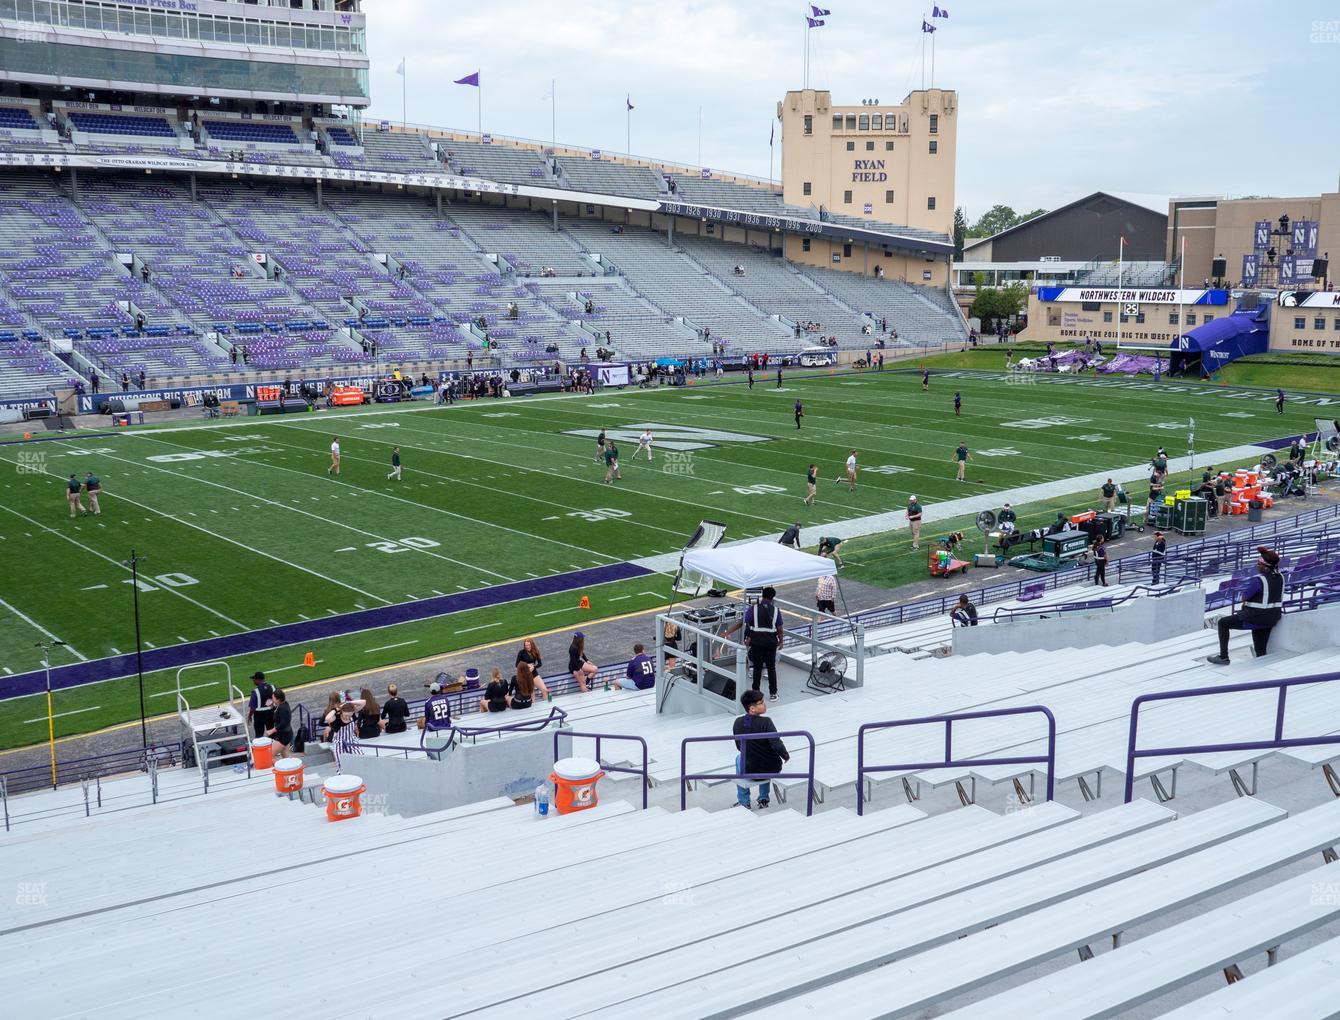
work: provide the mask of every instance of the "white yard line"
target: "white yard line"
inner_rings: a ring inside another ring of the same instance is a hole
[[[419,643],[418,639],[387,645],[365,650],[363,654],[370,654],[376,652],[406,647]]]
[[[455,634],[463,634],[493,627],[500,626],[500,622],[494,622],[454,631]]]
[[[200,689],[210,688],[218,686],[223,681],[214,681],[181,688],[180,691],[185,692]],[[172,696],[178,693],[178,688],[169,689],[149,695],[151,698],[156,697]]]
[[[0,506],[0,508],[92,554],[129,572],[130,568],[122,566],[121,562],[77,541],[69,536],[36,521],[8,507]],[[158,589],[180,598],[221,619],[241,631],[249,630],[250,628],[205,604],[186,595],[178,589],[164,585]],[[152,648],[152,644],[145,642],[145,646]]]
[[[303,668],[305,664],[303,663],[298,663],[291,665],[267,669],[267,676],[272,674],[289,670],[296,668]],[[318,665],[325,660],[319,659],[314,659],[314,662]]]
[[[93,706],[89,707],[54,713],[52,718],[56,718],[100,710],[101,706]],[[22,721],[26,724],[32,724],[47,721],[48,717],[44,716]]]
[[[57,636],[37,622],[4,600],[0,598],[0,606],[8,610],[47,637],[54,641],[60,640]],[[65,644],[65,648],[82,662],[89,659],[71,645]]]
[[[301,509],[289,506],[284,503],[264,497],[254,493],[245,493],[249,498],[256,499],[268,505],[302,515],[335,527],[342,528],[379,541],[391,541],[382,535],[367,531],[352,525],[328,519]],[[128,458],[109,456],[108,459],[130,464],[139,469],[145,469],[167,474],[204,485],[233,492],[238,491],[234,487],[201,478],[189,473],[185,473],[165,468],[152,464],[142,463]],[[506,581],[516,580],[506,575],[497,573],[476,565],[463,562],[442,554],[435,553],[431,550],[423,550],[415,548],[412,551],[461,566],[480,570]],[[384,602],[388,601],[369,594],[354,588],[355,591]],[[264,461],[247,461],[248,464],[264,464]],[[175,446],[180,444],[165,443],[162,445]],[[153,438],[148,435],[140,438]],[[343,587],[352,587],[347,584]]]

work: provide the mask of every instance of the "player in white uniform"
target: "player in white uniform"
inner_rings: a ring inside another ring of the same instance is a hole
[[[331,458],[331,463],[327,471],[328,475],[332,474],[339,475],[340,473],[341,455],[339,439],[333,436],[330,448]]]
[[[849,486],[849,491],[854,492],[856,487],[857,473],[857,452],[854,448],[846,461],[846,480]],[[841,478],[837,478],[834,483],[839,484],[844,480]]]
[[[645,450],[649,463],[653,458],[652,454],[653,442],[653,438],[652,433],[647,429],[639,436],[637,448],[634,453],[632,459],[635,459],[639,453]]]

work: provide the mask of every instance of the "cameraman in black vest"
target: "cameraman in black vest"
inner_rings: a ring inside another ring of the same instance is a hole
[[[769,688],[769,700],[776,701],[778,696],[776,655],[783,642],[783,622],[782,615],[774,602],[776,590],[770,586],[763,588],[761,602],[747,609],[744,625],[745,635],[744,642],[749,650],[749,658],[752,665],[752,690],[760,691],[762,672],[767,669]]]
[[[1285,578],[1279,569],[1280,556],[1273,550],[1261,545],[1257,565],[1259,576],[1250,583],[1240,612],[1218,620],[1219,656],[1207,656],[1207,661],[1215,665],[1229,665],[1228,644],[1230,630],[1243,629],[1251,631],[1255,654],[1258,658],[1266,655],[1270,633],[1281,618]]]

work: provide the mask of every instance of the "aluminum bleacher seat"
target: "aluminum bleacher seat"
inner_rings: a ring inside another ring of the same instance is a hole
[[[177,132],[163,116],[137,116],[81,111],[70,111],[68,116],[75,129],[93,134],[132,136],[162,139],[173,142],[179,137]]]
[[[565,156],[557,158],[567,184],[574,190],[598,194],[619,195],[654,200],[661,196],[665,189],[662,177],[648,168],[604,161]]]
[[[437,138],[439,148],[451,171],[466,176],[474,176],[506,183],[535,184],[552,180],[538,150],[517,148],[506,144],[487,144],[466,140]]]
[[[278,145],[297,147],[301,143],[292,124],[256,121],[217,119],[202,119],[201,125],[213,142]]]

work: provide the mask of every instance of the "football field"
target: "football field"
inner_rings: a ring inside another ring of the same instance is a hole
[[[298,662],[304,648],[317,647],[321,668],[285,674],[281,682],[294,683],[661,605],[670,593],[667,576],[615,569],[631,560],[678,551],[702,518],[724,522],[727,540],[775,535],[797,519],[817,541],[819,525],[902,509],[914,491],[924,505],[1142,463],[1162,444],[1175,456],[1185,454],[1188,418],[1196,418],[1196,448],[1208,451],[1305,432],[1320,411],[1296,401],[1277,416],[1270,393],[1081,380],[1023,385],[984,375],[935,375],[925,393],[918,373],[818,375],[730,384],[471,402],[447,408],[380,408],[86,433],[76,438],[0,445],[5,482],[0,488],[0,696],[0,746],[45,739],[45,705],[4,683],[41,667],[40,641],[54,637],[68,643],[52,652],[53,668],[127,655],[135,649],[130,553],[136,551],[143,648],[149,651],[327,619],[349,636],[274,653],[236,655],[233,677]],[[138,715],[125,686],[109,683],[59,692],[60,732],[79,732]],[[103,480],[102,514],[69,519],[63,479],[92,470]],[[622,479],[607,486],[593,436],[604,427],[619,445]],[[171,671],[153,671],[150,712],[170,711]],[[861,480],[854,494],[836,480],[851,449],[857,449]],[[961,439],[973,453],[966,485],[954,482],[953,452]],[[419,603],[429,607],[420,619],[378,618],[373,611]],[[806,466],[819,464],[819,502],[803,506]],[[644,428],[655,435],[654,460],[632,456]],[[342,446],[341,474],[328,473],[332,438]],[[394,446],[399,446],[404,478],[388,479]],[[484,589],[506,592],[493,602],[467,601]],[[953,413],[954,390],[962,391],[962,416]],[[793,407],[799,399],[805,412],[797,430]],[[576,608],[585,593],[593,609]]]

